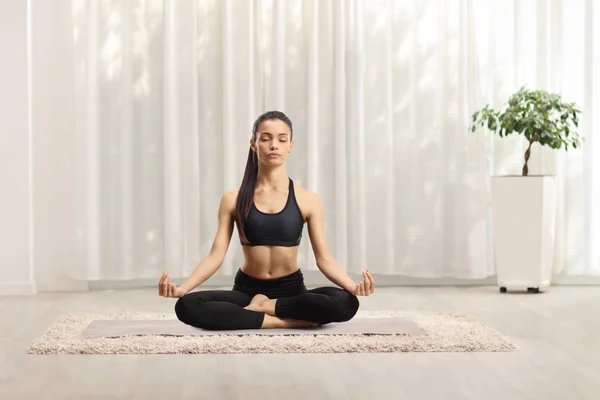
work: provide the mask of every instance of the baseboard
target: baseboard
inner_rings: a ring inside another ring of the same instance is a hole
[[[380,276],[373,274],[378,287],[407,286],[472,286],[495,285],[496,281],[495,277],[491,277],[480,279],[436,278],[415,278],[393,275]],[[117,290],[141,288],[153,287],[157,287],[158,279],[153,280],[145,279],[123,281],[117,280],[104,280],[90,281],[89,286],[90,290]],[[303,271],[305,284],[308,286],[323,286],[333,284],[319,271]],[[214,276],[201,285],[204,287],[229,287],[233,286],[234,276]],[[170,279],[175,285],[180,285],[185,279]],[[363,278],[353,274],[348,275],[357,282]]]
[[[38,292],[84,292],[90,290],[90,285],[89,281],[77,280],[71,278],[65,277],[60,279],[45,280],[41,280],[37,281],[37,286]]]
[[[89,282],[66,278],[58,280],[47,280],[36,282],[8,282],[0,283],[0,296],[34,295],[39,292],[77,292],[93,290],[118,290],[157,287],[158,280],[141,279],[124,281],[102,280]],[[496,286],[496,276],[479,279],[441,278],[420,278],[392,275],[383,276],[374,274],[378,287],[415,286]],[[553,277],[552,286],[600,286],[600,276],[574,276],[561,275]],[[332,284],[318,271],[304,271],[305,282],[306,286],[320,286]],[[233,283],[233,276],[213,276],[201,287],[231,287]],[[351,278],[358,282],[361,278],[354,274],[350,274]],[[174,279],[173,282],[179,285],[184,279]]]
[[[23,282],[0,282],[0,296],[12,296],[35,295],[38,291],[36,282],[30,282],[27,281]]]
[[[567,286],[573,285],[578,286],[595,286],[600,285],[600,276],[573,276],[561,275],[553,277],[552,285],[558,286],[562,285]]]
[[[497,281],[496,276],[492,276],[478,279],[466,279],[445,277],[439,278],[421,278],[393,275],[387,275],[385,276],[374,274],[374,278],[377,283],[377,287],[414,286],[418,287],[435,286],[459,286],[463,287],[474,286],[497,286]],[[158,280],[141,279],[139,280],[118,281],[114,280],[101,280],[89,282],[89,290],[119,290],[157,287]],[[600,276],[564,276],[562,275],[553,277],[552,285],[557,286],[571,286],[588,285],[593,286],[600,285]],[[331,282],[319,271],[308,271],[303,272],[306,286],[318,286],[331,285]],[[232,287],[234,276],[213,276],[201,286],[204,287]],[[349,274],[351,278],[357,282],[363,278],[354,274]],[[184,279],[172,279],[173,283],[180,285]]]

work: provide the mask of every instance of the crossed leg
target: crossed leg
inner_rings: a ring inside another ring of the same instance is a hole
[[[359,307],[359,302],[356,296],[340,288],[332,287],[319,287],[294,296],[271,299],[261,294],[256,295],[245,309],[264,313],[268,316],[278,317],[284,319],[289,318],[304,321],[308,321],[313,322],[319,325],[335,322],[343,322],[352,319],[357,312]]]
[[[295,328],[314,327],[318,325],[314,322],[292,318],[283,318],[276,316],[268,315],[264,312],[247,307],[258,303],[260,296],[253,304],[250,295],[238,291],[224,290],[207,290],[189,293],[179,298],[175,305],[175,312],[179,320],[191,326],[209,330],[229,330],[269,328]]]

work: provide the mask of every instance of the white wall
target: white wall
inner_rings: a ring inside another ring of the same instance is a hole
[[[55,56],[67,54],[69,49],[63,49],[72,41],[59,38],[73,34],[65,20],[70,17],[70,2],[33,2],[32,14],[31,50],[29,55],[28,45],[27,0],[4,0],[0,7],[0,53],[3,61],[0,66],[0,112],[3,130],[0,135],[0,158],[2,162],[0,177],[3,187],[0,211],[0,295],[34,294],[38,291],[88,290],[87,283],[67,278],[67,270],[78,260],[72,220],[75,206],[74,185],[75,130],[73,125],[74,100],[67,81],[74,78],[71,58]],[[32,101],[28,105],[28,69],[31,65],[31,81],[30,90]],[[33,218],[30,225],[30,210]]]
[[[0,111],[2,127],[0,135],[0,159],[2,163],[0,170],[0,181],[2,185],[2,195],[0,203],[0,294],[28,294],[35,293],[36,289],[34,281],[30,255],[29,204],[29,150],[27,60],[27,2],[20,0],[4,0],[0,13],[0,52],[2,59],[0,66]]]
[[[75,189],[75,174],[76,140],[74,114],[74,93],[66,88],[73,88],[74,68],[72,60],[72,29],[69,21],[71,13],[71,2],[65,1],[56,2],[34,1],[32,11],[32,108],[34,179],[34,199],[33,206],[35,218],[34,229],[34,262],[35,278],[39,291],[87,290],[87,283],[68,278],[67,271],[78,261],[75,226],[73,221],[75,217],[76,200]]]
[[[70,2],[55,2],[33,1],[32,19],[31,58],[28,54],[27,0],[3,0],[0,4],[0,52],[2,59],[0,66],[0,182],[3,188],[0,199],[0,295],[21,294],[33,294],[39,291],[88,290],[87,282],[74,281],[68,277],[68,270],[79,261],[73,222],[76,199],[74,191],[74,164],[76,136],[73,121],[74,106],[72,93],[65,89],[73,77],[73,67],[71,58],[57,55],[68,54],[71,32],[66,19],[70,18]],[[379,283],[388,285],[419,284],[461,284],[460,280],[447,279],[435,280],[418,280],[402,277],[387,277]],[[600,284],[597,277],[560,277],[555,278],[556,284]],[[97,288],[147,285],[154,286],[155,282],[97,282],[90,285]],[[322,275],[307,273],[307,284],[324,282]],[[211,278],[211,284],[226,285],[231,284],[231,277]],[[484,282],[468,281],[464,283],[493,284],[492,277]],[[28,84],[28,69],[31,65],[31,85]],[[29,106],[29,91],[33,100]]]

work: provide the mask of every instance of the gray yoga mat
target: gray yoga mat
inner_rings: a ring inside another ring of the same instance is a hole
[[[85,336],[98,337],[113,337],[150,334],[175,336],[192,335],[222,335],[226,334],[235,335],[255,334],[262,335],[345,334],[377,334],[390,335],[394,334],[413,335],[422,335],[425,331],[409,318],[403,317],[391,317],[389,318],[357,318],[346,322],[327,324],[316,328],[300,329],[261,329],[239,330],[225,330],[221,331],[205,330],[187,325],[177,320],[97,320],[90,323],[83,333]]]

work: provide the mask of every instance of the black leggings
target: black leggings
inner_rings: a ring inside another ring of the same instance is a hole
[[[210,290],[191,292],[179,298],[175,305],[175,311],[178,319],[188,325],[209,330],[224,330],[259,329],[262,325],[266,313],[244,309],[256,294],[262,294],[271,299],[277,299],[275,307],[275,315],[283,319],[288,318],[325,324],[333,322],[343,322],[352,319],[359,309],[359,302],[356,296],[340,288],[334,287],[321,287],[310,290],[306,290],[302,272],[298,270],[292,274],[273,279],[258,279],[247,274],[239,269],[235,277],[233,290]]]

